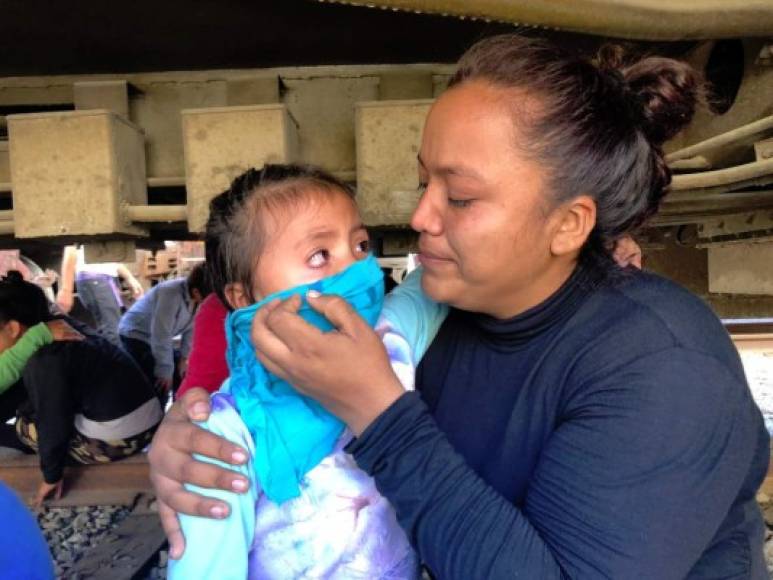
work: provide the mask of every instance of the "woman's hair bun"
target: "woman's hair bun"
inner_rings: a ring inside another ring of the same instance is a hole
[[[634,100],[639,111],[639,124],[642,131],[650,142],[656,147],[660,147],[690,123],[703,93],[703,80],[701,75],[687,63],[664,57],[647,57],[637,61],[627,63],[625,52],[620,46],[613,45],[604,47],[599,52],[599,68],[603,71],[618,71],[624,80],[628,97]]]

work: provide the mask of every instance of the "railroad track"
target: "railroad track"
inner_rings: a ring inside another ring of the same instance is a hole
[[[67,467],[66,479],[68,486],[65,496],[59,500],[46,503],[51,507],[75,507],[105,505],[117,505],[129,507],[132,511],[116,528],[107,532],[102,536],[98,545],[82,555],[66,573],[66,578],[86,578],[96,580],[129,580],[140,578],[154,560],[166,542],[155,508],[155,500],[148,476],[149,467],[145,455],[139,455],[109,464]],[[41,477],[37,456],[26,456],[19,458],[0,461],[0,480],[16,490],[19,495],[29,502],[33,498]],[[773,497],[773,457],[760,491],[769,497]]]
[[[155,500],[148,476],[148,462],[143,454],[108,464],[68,466],[66,470],[66,488],[64,497],[59,500],[46,502],[48,507],[80,507],[106,505],[126,506],[132,510],[115,528],[104,533],[96,546],[83,553],[66,572],[66,578],[86,578],[98,580],[128,580],[139,577],[155,558],[166,542],[155,507]],[[37,455],[0,461],[0,479],[12,488],[27,502],[31,502],[41,480]]]

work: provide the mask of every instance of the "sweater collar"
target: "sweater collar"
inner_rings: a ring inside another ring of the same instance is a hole
[[[557,291],[544,301],[528,310],[511,318],[502,320],[486,314],[465,312],[461,313],[471,325],[479,330],[480,338],[493,346],[503,350],[515,350],[570,318],[590,293],[601,281],[601,277],[593,273],[592,269],[579,264],[572,274]]]

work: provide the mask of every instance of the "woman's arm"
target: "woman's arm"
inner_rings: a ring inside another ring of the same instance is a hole
[[[30,357],[42,347],[54,341],[82,340],[83,336],[63,320],[58,319],[47,322],[42,322],[29,328],[15,345],[0,354],[0,395],[21,378],[24,369]]]
[[[45,482],[51,484],[61,481],[68,452],[69,443],[74,427],[75,406],[74,393],[69,385],[65,359],[67,355],[60,344],[48,346],[38,351],[31,359],[24,370],[23,377],[35,414],[35,425],[37,431],[41,471]]]
[[[120,277],[124,279],[129,286],[135,299],[142,297],[144,290],[142,286],[130,271],[124,264],[118,264],[116,271]]]
[[[53,342],[53,336],[46,323],[39,323],[29,328],[15,345],[0,354],[0,394],[4,392],[21,378],[23,370],[31,356],[37,352],[40,347]]]
[[[74,303],[74,293],[75,277],[77,261],[77,250],[75,246],[66,246],[63,251],[61,274],[59,282],[59,289],[57,294],[56,301],[60,308],[66,313],[70,312]]]
[[[323,403],[362,435],[350,448],[362,468],[374,475],[381,491],[394,505],[401,523],[423,559],[440,578],[510,577],[517,574],[527,578],[600,577],[684,577],[707,546],[741,487],[759,443],[760,418],[739,380],[714,360],[701,354],[668,349],[591,384],[560,424],[543,451],[523,505],[514,506],[479,478],[452,447],[416,395],[402,394],[379,342],[368,339],[364,322],[334,297],[310,299],[339,329],[324,339],[292,315],[298,304],[291,301],[271,307],[256,318],[253,333],[258,355],[268,367]],[[180,407],[151,463],[164,514],[165,528],[176,546],[183,545],[172,509],[203,515],[225,509],[199,496],[181,493],[181,480],[226,490],[237,479],[230,472],[193,461],[192,451],[232,462],[224,441],[197,435]]]
[[[717,361],[704,355],[673,348],[647,358],[586,388],[549,440],[533,473],[524,505],[513,506],[476,475],[451,446],[416,395],[406,394],[381,416],[349,448],[361,467],[374,476],[379,488],[395,507],[400,521],[423,560],[440,579],[521,577],[530,578],[684,578],[712,540],[743,484],[759,444],[760,423],[742,385]]]
[[[440,578],[508,577],[518,573],[526,578],[609,577],[683,578],[704,552],[738,494],[760,444],[761,420],[744,384],[714,358],[675,346],[622,365],[583,384],[585,390],[573,400],[543,450],[523,505],[514,506],[478,477],[453,448],[415,395],[394,396],[394,388],[363,322],[339,298],[325,297],[310,300],[339,330],[323,337],[306,326],[294,313],[298,302],[286,301],[257,314],[253,332],[257,355],[267,367],[325,405],[362,437],[350,448],[361,467],[375,476],[380,491],[390,500],[421,557]]]

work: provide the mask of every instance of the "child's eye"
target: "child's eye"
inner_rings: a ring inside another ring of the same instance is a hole
[[[465,208],[471,205],[473,200],[467,199],[456,199],[448,198],[448,204],[453,207],[460,208]]]
[[[417,191],[420,193],[424,193],[428,186],[428,183],[424,182],[420,182],[417,188]]]
[[[370,245],[369,240],[363,240],[357,244],[357,251],[362,253],[366,253],[370,250]]]
[[[327,262],[329,260],[330,254],[328,250],[319,250],[312,255],[308,260],[309,267],[318,268],[323,267]]]

